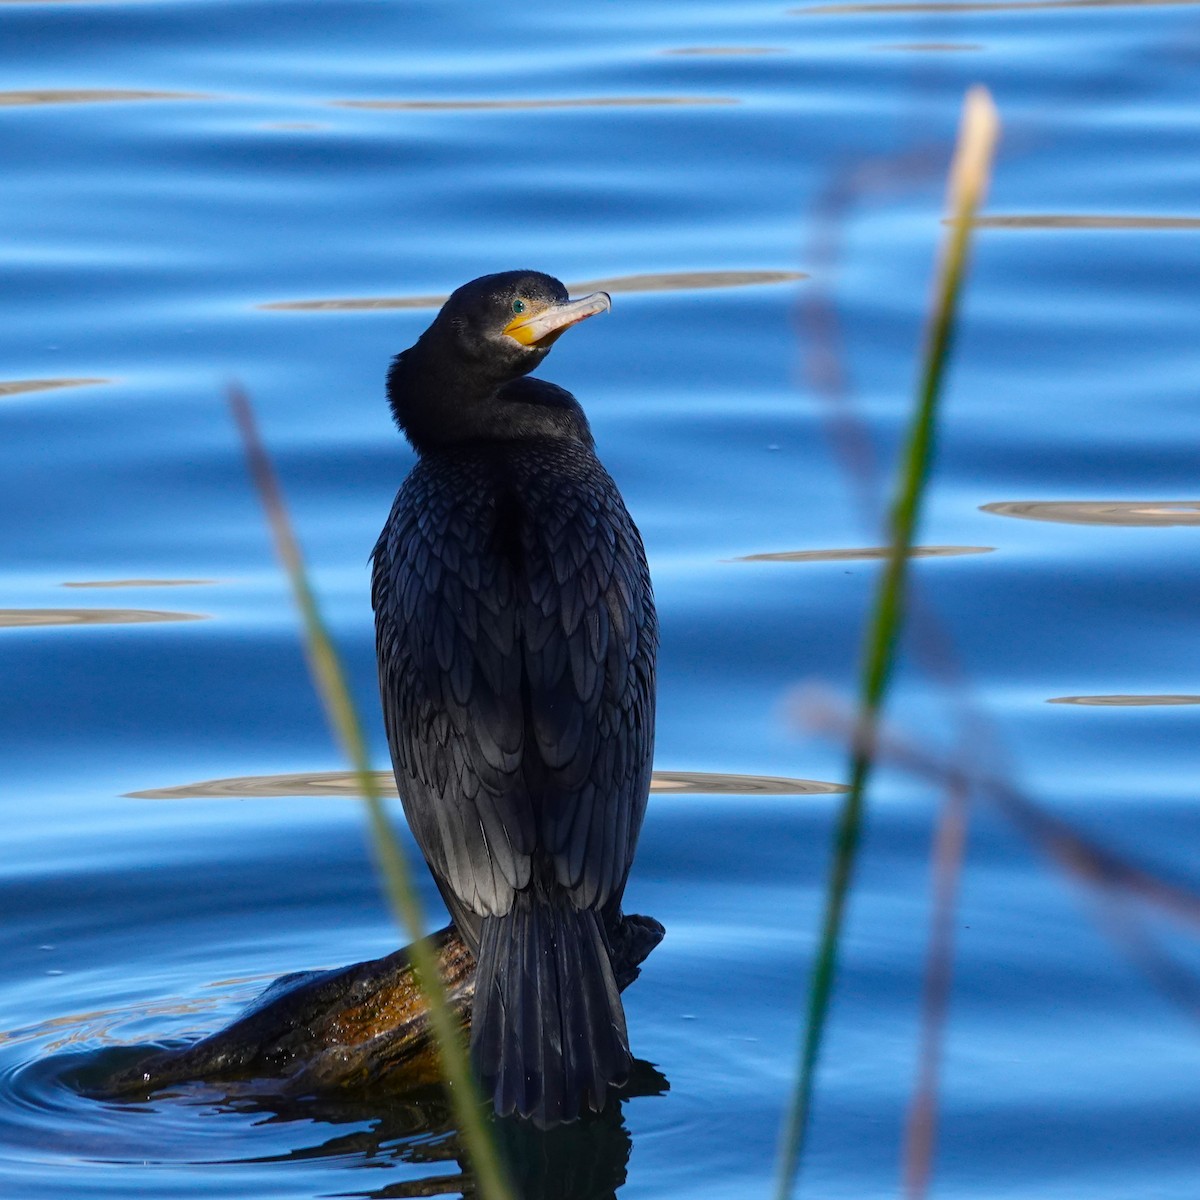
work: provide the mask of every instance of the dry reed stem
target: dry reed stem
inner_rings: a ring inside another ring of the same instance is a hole
[[[903,1169],[905,1191],[910,1200],[921,1200],[927,1194],[936,1146],[937,1120],[937,1100],[953,960],[954,916],[966,847],[968,807],[968,790],[962,778],[948,779],[933,848],[934,901],[929,949],[923,991],[918,1074],[907,1117]]]

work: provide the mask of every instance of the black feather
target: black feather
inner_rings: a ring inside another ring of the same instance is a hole
[[[626,1082],[631,1062],[624,1016],[598,910],[576,908],[569,903],[545,904],[525,892],[506,914],[483,920],[477,971],[471,1049],[473,1065],[501,1116],[516,1112],[545,1127],[576,1119],[587,1110],[598,1111],[604,1106],[608,1087]]]

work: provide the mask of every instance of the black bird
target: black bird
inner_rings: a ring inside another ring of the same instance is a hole
[[[614,483],[597,458],[588,422],[578,401],[562,387],[527,377],[566,328],[611,306],[603,291],[572,301],[559,280],[530,270],[482,276],[454,291],[418,342],[392,360],[387,390],[394,418],[419,455],[374,550],[372,591],[382,703],[397,785],[409,823],[461,935],[478,958],[471,1046],[473,1065],[500,1116],[516,1112],[546,1127],[604,1107],[609,1086],[625,1082],[631,1062],[624,1014],[612,968],[610,944],[621,922],[620,904],[645,810],[653,752],[657,623],[643,543]]]

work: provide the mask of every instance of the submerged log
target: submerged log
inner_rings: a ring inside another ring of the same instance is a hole
[[[145,1096],[169,1086],[192,1082],[272,1081],[273,1091],[296,1096],[378,1086],[401,1092],[434,1083],[440,1078],[425,1001],[413,975],[407,948],[387,956],[328,971],[295,973],[278,978],[231,1025],[190,1045],[153,1051],[110,1076],[94,1093],[111,1098]],[[451,1005],[465,1026],[469,1025],[475,982],[475,961],[452,924],[430,935]],[[638,977],[641,965],[665,934],[661,924],[649,916],[624,916],[612,940],[614,973],[621,991]]]

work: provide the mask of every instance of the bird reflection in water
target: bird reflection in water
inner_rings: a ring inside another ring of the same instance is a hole
[[[377,1169],[390,1159],[406,1176],[363,1191],[344,1191],[340,1195],[382,1200],[455,1194],[476,1196],[475,1183],[443,1089],[431,1086],[396,1097],[287,1097],[244,1094],[234,1090],[218,1104],[222,1111],[265,1116],[264,1125],[308,1121],[314,1128],[356,1126],[352,1131],[333,1133],[310,1146],[293,1149],[284,1156],[288,1162],[356,1156]],[[539,1130],[529,1122],[511,1118],[496,1119],[492,1126],[510,1177],[513,1194],[523,1200],[610,1200],[625,1182],[633,1140],[624,1119],[624,1101],[667,1093],[668,1080],[650,1063],[634,1059],[629,1082],[605,1109],[549,1130]]]

